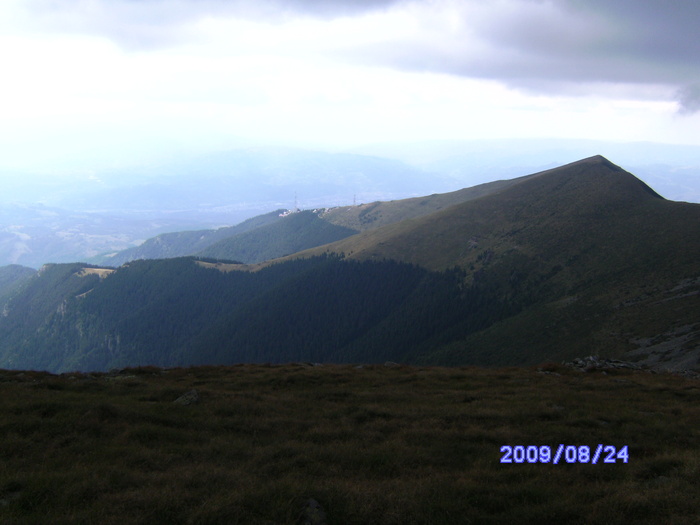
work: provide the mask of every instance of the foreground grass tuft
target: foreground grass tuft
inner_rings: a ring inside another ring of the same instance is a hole
[[[248,365],[175,369],[126,369],[117,374],[52,374],[0,370],[0,523],[210,524],[291,524],[299,522],[305,502],[313,498],[323,506],[329,524],[661,523],[697,523],[695,498],[700,484],[699,418],[700,414],[700,382],[672,375],[628,371],[612,375],[578,372],[555,365],[517,369],[320,366],[293,364],[281,366]],[[549,445],[555,448],[560,444],[629,446],[630,459],[628,464],[500,464],[501,445]],[[173,401],[194,388],[199,399],[186,407]]]

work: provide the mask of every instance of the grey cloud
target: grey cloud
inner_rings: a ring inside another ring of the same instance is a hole
[[[263,0],[262,4],[268,4],[279,9],[288,10],[299,13],[303,13],[315,16],[332,16],[356,14],[374,10],[388,8],[395,4],[399,3],[404,0]]]
[[[680,88],[700,81],[700,39],[696,36],[700,23],[700,3],[695,0],[557,0],[511,0],[492,4],[482,3],[488,7],[477,20],[470,20],[473,11],[463,9],[460,30],[445,31],[423,40],[386,43],[362,50],[360,56],[400,68],[438,72],[503,81],[516,88],[546,92],[559,92],[567,86],[571,91],[581,90],[581,83],[596,84],[615,83],[640,85],[640,92],[647,92],[644,86],[669,86],[668,93],[678,90],[683,109],[691,107],[694,91]],[[463,0],[462,6],[477,5],[476,0]],[[460,2],[446,3],[453,7],[460,6]]]
[[[167,47],[193,38],[189,28],[202,17],[235,17],[282,21],[289,16],[309,16],[323,18],[358,14],[369,11],[387,8],[403,0],[27,0],[27,8],[34,24],[45,30],[60,32],[94,34],[107,37],[126,49],[147,49]]]
[[[170,46],[186,40],[190,37],[187,26],[198,19],[209,14],[215,14],[224,7],[224,3],[212,0],[204,0],[197,2],[177,0],[166,2],[159,0],[29,0],[27,5],[34,24],[41,31],[76,34],[98,35],[109,39],[127,49],[149,49]]]
[[[679,113],[686,115],[697,113],[700,109],[700,84],[693,84],[684,87],[678,91],[677,96],[679,104]]]
[[[696,0],[505,0],[494,2],[479,0],[26,0],[33,17],[50,30],[98,34],[111,39],[123,47],[136,50],[166,47],[195,38],[191,28],[202,17],[239,17],[278,21],[301,15],[327,19],[407,6],[420,16],[450,12],[443,23],[418,19],[419,32],[399,40],[389,40],[335,53],[338,58],[402,69],[428,71],[497,80],[519,89],[544,93],[585,93],[586,86],[617,84],[637,85],[640,96],[647,96],[651,86],[665,86],[664,93],[675,93],[681,114],[695,113],[696,87],[700,82],[700,39],[696,36],[700,21],[700,3]]]

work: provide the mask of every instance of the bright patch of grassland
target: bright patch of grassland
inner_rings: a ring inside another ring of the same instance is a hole
[[[314,497],[326,510],[329,524],[386,524],[697,523],[697,496],[700,492],[700,381],[671,375],[638,372],[582,373],[554,365],[539,369],[426,368],[371,366],[245,365],[163,370],[152,368],[128,369],[117,375],[63,374],[0,371],[0,523],[199,524],[296,524],[305,501]],[[629,464],[500,464],[501,445],[559,445],[629,445]],[[199,392],[199,402],[185,407],[172,401],[193,388]]]

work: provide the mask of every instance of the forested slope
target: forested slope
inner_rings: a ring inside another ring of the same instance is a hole
[[[462,287],[463,271],[429,272],[415,266],[392,262],[351,262],[331,255],[273,265],[258,272],[223,272],[201,267],[191,258],[132,262],[101,279],[95,275],[82,276],[79,265],[53,265],[36,279],[21,300],[12,301],[10,314],[0,320],[0,367],[57,370],[103,370],[119,366],[151,364],[161,366],[213,363],[314,361],[337,362],[382,362],[386,360],[404,360],[411,351],[429,350],[436,342],[447,342],[455,334],[465,334],[495,321],[508,310],[490,300],[488,289]]]

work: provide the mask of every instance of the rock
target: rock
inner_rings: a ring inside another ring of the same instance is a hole
[[[185,406],[198,403],[199,401],[199,395],[196,389],[194,389],[189,391],[177,398],[173,403],[178,404]]]
[[[396,367],[400,367],[401,365],[395,362],[389,361],[388,361],[384,363],[385,368],[386,367],[392,367],[392,368]]]
[[[305,503],[304,509],[303,507],[300,518],[298,522],[299,525],[327,525],[326,519],[327,519],[325,512],[319,503],[315,499],[311,498]]]
[[[627,369],[651,371],[647,368],[631,362],[621,361],[622,360],[601,358],[598,356],[590,356],[586,357],[573,359],[572,361],[563,363],[566,366],[582,371],[590,372],[596,370]]]

